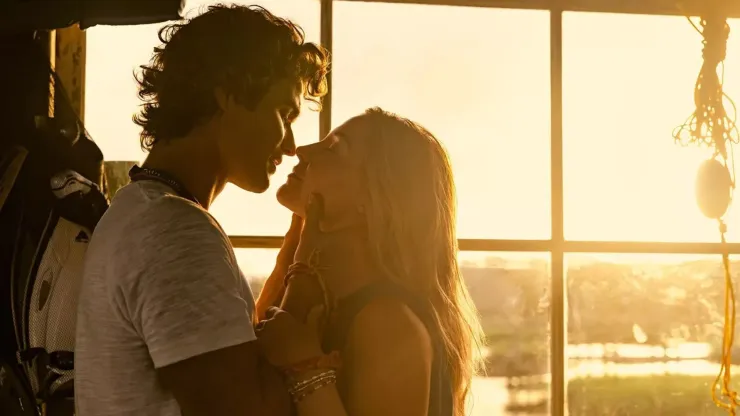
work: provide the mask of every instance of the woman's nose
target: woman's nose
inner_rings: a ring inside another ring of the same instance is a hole
[[[314,159],[317,154],[317,151],[321,149],[323,145],[322,142],[312,143],[307,145],[301,146],[296,149],[296,154],[300,160],[298,161],[303,161],[307,163]]]
[[[309,152],[308,146],[299,146],[298,148],[297,146],[295,153],[299,160],[300,161],[307,161],[307,157]]]

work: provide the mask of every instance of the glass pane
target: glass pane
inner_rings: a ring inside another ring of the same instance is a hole
[[[501,415],[506,416],[524,415],[541,416],[549,414],[550,370],[549,324],[550,318],[549,297],[550,275],[550,255],[543,253],[461,252],[459,258],[461,269],[474,302],[479,312],[486,340],[486,378],[477,379],[473,387],[472,407],[471,416]]]
[[[421,123],[445,143],[452,157],[459,198],[459,233],[461,238],[487,238],[544,239],[550,237],[550,152],[549,13],[542,11],[532,11],[340,1],[334,5],[334,43],[332,124],[336,126],[370,107],[380,106]]]
[[[673,142],[673,129],[682,124],[694,110],[694,88],[702,63],[702,38],[684,17],[670,17],[584,13],[565,13],[564,20],[564,172],[565,231],[567,239],[600,240],[684,241],[719,241],[717,223],[704,218],[697,207],[694,195],[695,177],[699,163],[711,156],[711,151],[693,146],[683,148]],[[733,21],[727,53],[725,91],[736,100],[740,100],[740,21]],[[740,209],[736,203],[726,216],[731,240],[740,241]]]
[[[712,384],[719,371],[719,361],[724,311],[724,276],[720,256],[651,255],[589,255],[573,254],[566,257],[569,311],[569,375],[568,395],[570,416],[647,415],[704,416],[727,414],[713,405],[710,392]],[[735,278],[739,277],[740,263],[734,260],[731,267]],[[737,389],[739,385],[736,378],[732,386]]]
[[[107,161],[141,161],[146,157],[139,144],[139,128],[130,119],[138,112],[140,102],[137,96],[137,87],[133,75],[140,65],[148,63],[153,48],[159,45],[157,31],[163,24],[117,27],[98,26],[87,30],[87,50],[85,123],[93,138],[101,148]],[[273,176],[271,188],[263,194],[256,195],[245,192],[229,184],[213,205],[211,211],[229,234],[266,235],[282,235],[288,229],[290,213],[275,201],[275,191],[283,183],[297,161],[288,157]],[[320,38],[320,9],[318,1],[296,0],[252,0],[232,2],[247,5],[254,4],[261,5],[278,16],[290,19],[301,26],[304,30],[308,41],[318,42]],[[318,112],[305,111],[293,128],[298,144],[305,144],[318,139]],[[187,16],[192,16],[209,4],[219,3],[214,0],[186,1]]]
[[[487,356],[486,375],[475,378],[472,389],[470,416],[504,416],[525,415],[540,416],[549,414],[549,301],[548,292],[550,273],[549,254],[532,253],[462,252],[459,258],[462,271],[472,296],[481,316],[483,328],[488,340],[484,352]],[[273,266],[278,250],[256,249],[236,249],[237,258],[244,274],[249,278],[256,297]]]

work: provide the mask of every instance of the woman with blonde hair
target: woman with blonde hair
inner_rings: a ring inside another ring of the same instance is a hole
[[[478,319],[458,267],[455,225],[455,191],[449,157],[441,144],[426,128],[375,107],[341,125],[320,142],[297,149],[300,162],[278,192],[278,201],[296,214],[280,256],[284,259],[295,251],[288,272],[272,273],[257,303],[258,336],[268,362],[283,370],[298,416],[462,416],[473,375],[477,369],[476,348],[480,346]]]

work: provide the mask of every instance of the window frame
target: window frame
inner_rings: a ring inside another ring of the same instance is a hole
[[[551,140],[551,238],[546,240],[476,239],[458,239],[460,251],[541,252],[550,252],[550,309],[550,415],[555,416],[567,415],[567,358],[566,354],[567,338],[567,293],[564,263],[564,256],[568,253],[649,253],[672,254],[722,254],[725,247],[730,254],[740,254],[740,243],[729,243],[725,246],[720,243],[605,241],[566,240],[564,236],[563,163],[563,102],[562,21],[564,12],[588,12],[663,15],[699,15],[703,9],[702,0],[687,1],[681,10],[673,0],[637,0],[633,1],[617,0],[321,0],[321,43],[333,54],[332,44],[333,30],[333,1],[355,1],[406,4],[468,6],[479,7],[550,10]],[[282,243],[281,237],[230,236],[234,248],[279,248]],[[325,136],[331,130],[331,78],[329,78],[329,90],[324,107],[320,115],[319,137]],[[740,17],[740,2],[728,6],[728,17]]]
[[[551,238],[546,240],[474,239],[458,239],[460,251],[541,252],[550,253],[551,285],[550,351],[551,355],[550,412],[552,416],[563,416],[567,414],[566,402],[567,392],[567,359],[565,350],[567,343],[567,307],[564,257],[566,253],[649,253],[674,254],[740,254],[740,243],[729,243],[725,246],[719,243],[609,241],[566,240],[564,236],[563,169],[562,19],[564,12],[586,12],[661,15],[699,15],[713,3],[707,0],[686,0],[680,9],[674,0],[320,0],[321,43],[332,53],[333,1],[356,1],[386,3],[546,10],[550,12],[551,136]],[[50,57],[79,117],[84,118],[85,33],[75,26],[55,31],[50,38]],[[255,236],[233,235],[229,237],[235,248],[280,248],[283,236]],[[325,135],[331,130],[331,105],[332,93],[330,72],[328,77],[329,89],[319,121],[319,138]],[[725,2],[727,17],[740,19],[740,2]]]

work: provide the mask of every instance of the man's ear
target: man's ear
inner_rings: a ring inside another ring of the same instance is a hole
[[[230,101],[232,100],[231,96],[226,93],[221,87],[217,87],[214,91],[214,94],[217,104],[222,112],[226,110],[230,105]]]

